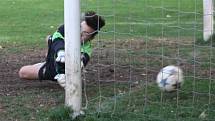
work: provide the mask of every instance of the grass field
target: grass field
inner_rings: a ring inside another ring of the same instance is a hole
[[[215,120],[215,54],[214,39],[207,42],[202,41],[202,0],[133,0],[81,0],[81,7],[82,11],[92,10],[96,11],[106,19],[106,26],[94,40],[94,53],[90,63],[87,67],[83,75],[83,106],[88,108],[84,110],[86,114],[75,120],[86,121],[202,121],[211,121]],[[36,80],[30,81],[20,80],[17,74],[19,68],[24,65],[43,61],[46,45],[44,41],[46,35],[53,33],[59,25],[63,23],[63,0],[54,1],[50,0],[1,0],[0,15],[0,63],[0,121],[70,121],[68,110],[63,108],[64,102],[64,90],[54,82],[44,81],[40,82]],[[176,92],[170,93],[165,93],[160,91],[155,83],[156,75],[163,66],[179,64],[183,70],[185,78],[185,82],[181,89]]]

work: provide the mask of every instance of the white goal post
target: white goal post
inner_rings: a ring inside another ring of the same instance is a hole
[[[64,14],[65,34],[65,51],[66,55],[65,66],[66,82],[65,93],[65,105],[71,108],[73,112],[73,117],[79,116],[81,112],[82,94],[81,76],[80,59],[80,1],[78,0],[64,0]]]
[[[203,0],[203,27],[204,25],[203,30],[203,37],[206,42],[209,38],[210,38],[213,33],[213,0]]]

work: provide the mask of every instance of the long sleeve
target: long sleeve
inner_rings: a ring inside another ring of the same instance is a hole
[[[53,53],[55,60],[57,56],[57,53],[61,50],[65,50],[64,34],[64,25],[61,25],[58,29],[52,36],[52,50],[54,54]],[[65,73],[65,64],[63,63],[55,62],[56,73],[57,72],[59,74]]]

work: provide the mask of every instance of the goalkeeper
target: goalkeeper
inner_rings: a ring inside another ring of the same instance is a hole
[[[64,41],[64,25],[61,25],[53,35],[48,36],[46,40],[48,44],[48,53],[46,57],[46,61],[41,63],[39,63],[32,65],[23,66],[19,71],[19,77],[23,79],[32,80],[38,79],[41,80],[49,80],[58,81],[59,84],[63,87],[65,87],[65,55],[64,46],[65,48]],[[84,19],[81,23],[81,39],[80,37],[81,43],[81,68],[82,68],[87,65],[91,56],[92,50],[91,40],[96,36],[98,32],[105,24],[105,20],[94,12],[93,11],[89,11],[84,14]]]

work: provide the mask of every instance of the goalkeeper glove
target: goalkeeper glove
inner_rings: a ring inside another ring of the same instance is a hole
[[[65,51],[63,50],[59,50],[57,53],[57,55],[56,62],[65,63]]]
[[[58,74],[53,78],[56,79],[60,86],[64,88],[65,88],[66,83],[65,78],[65,74]]]

